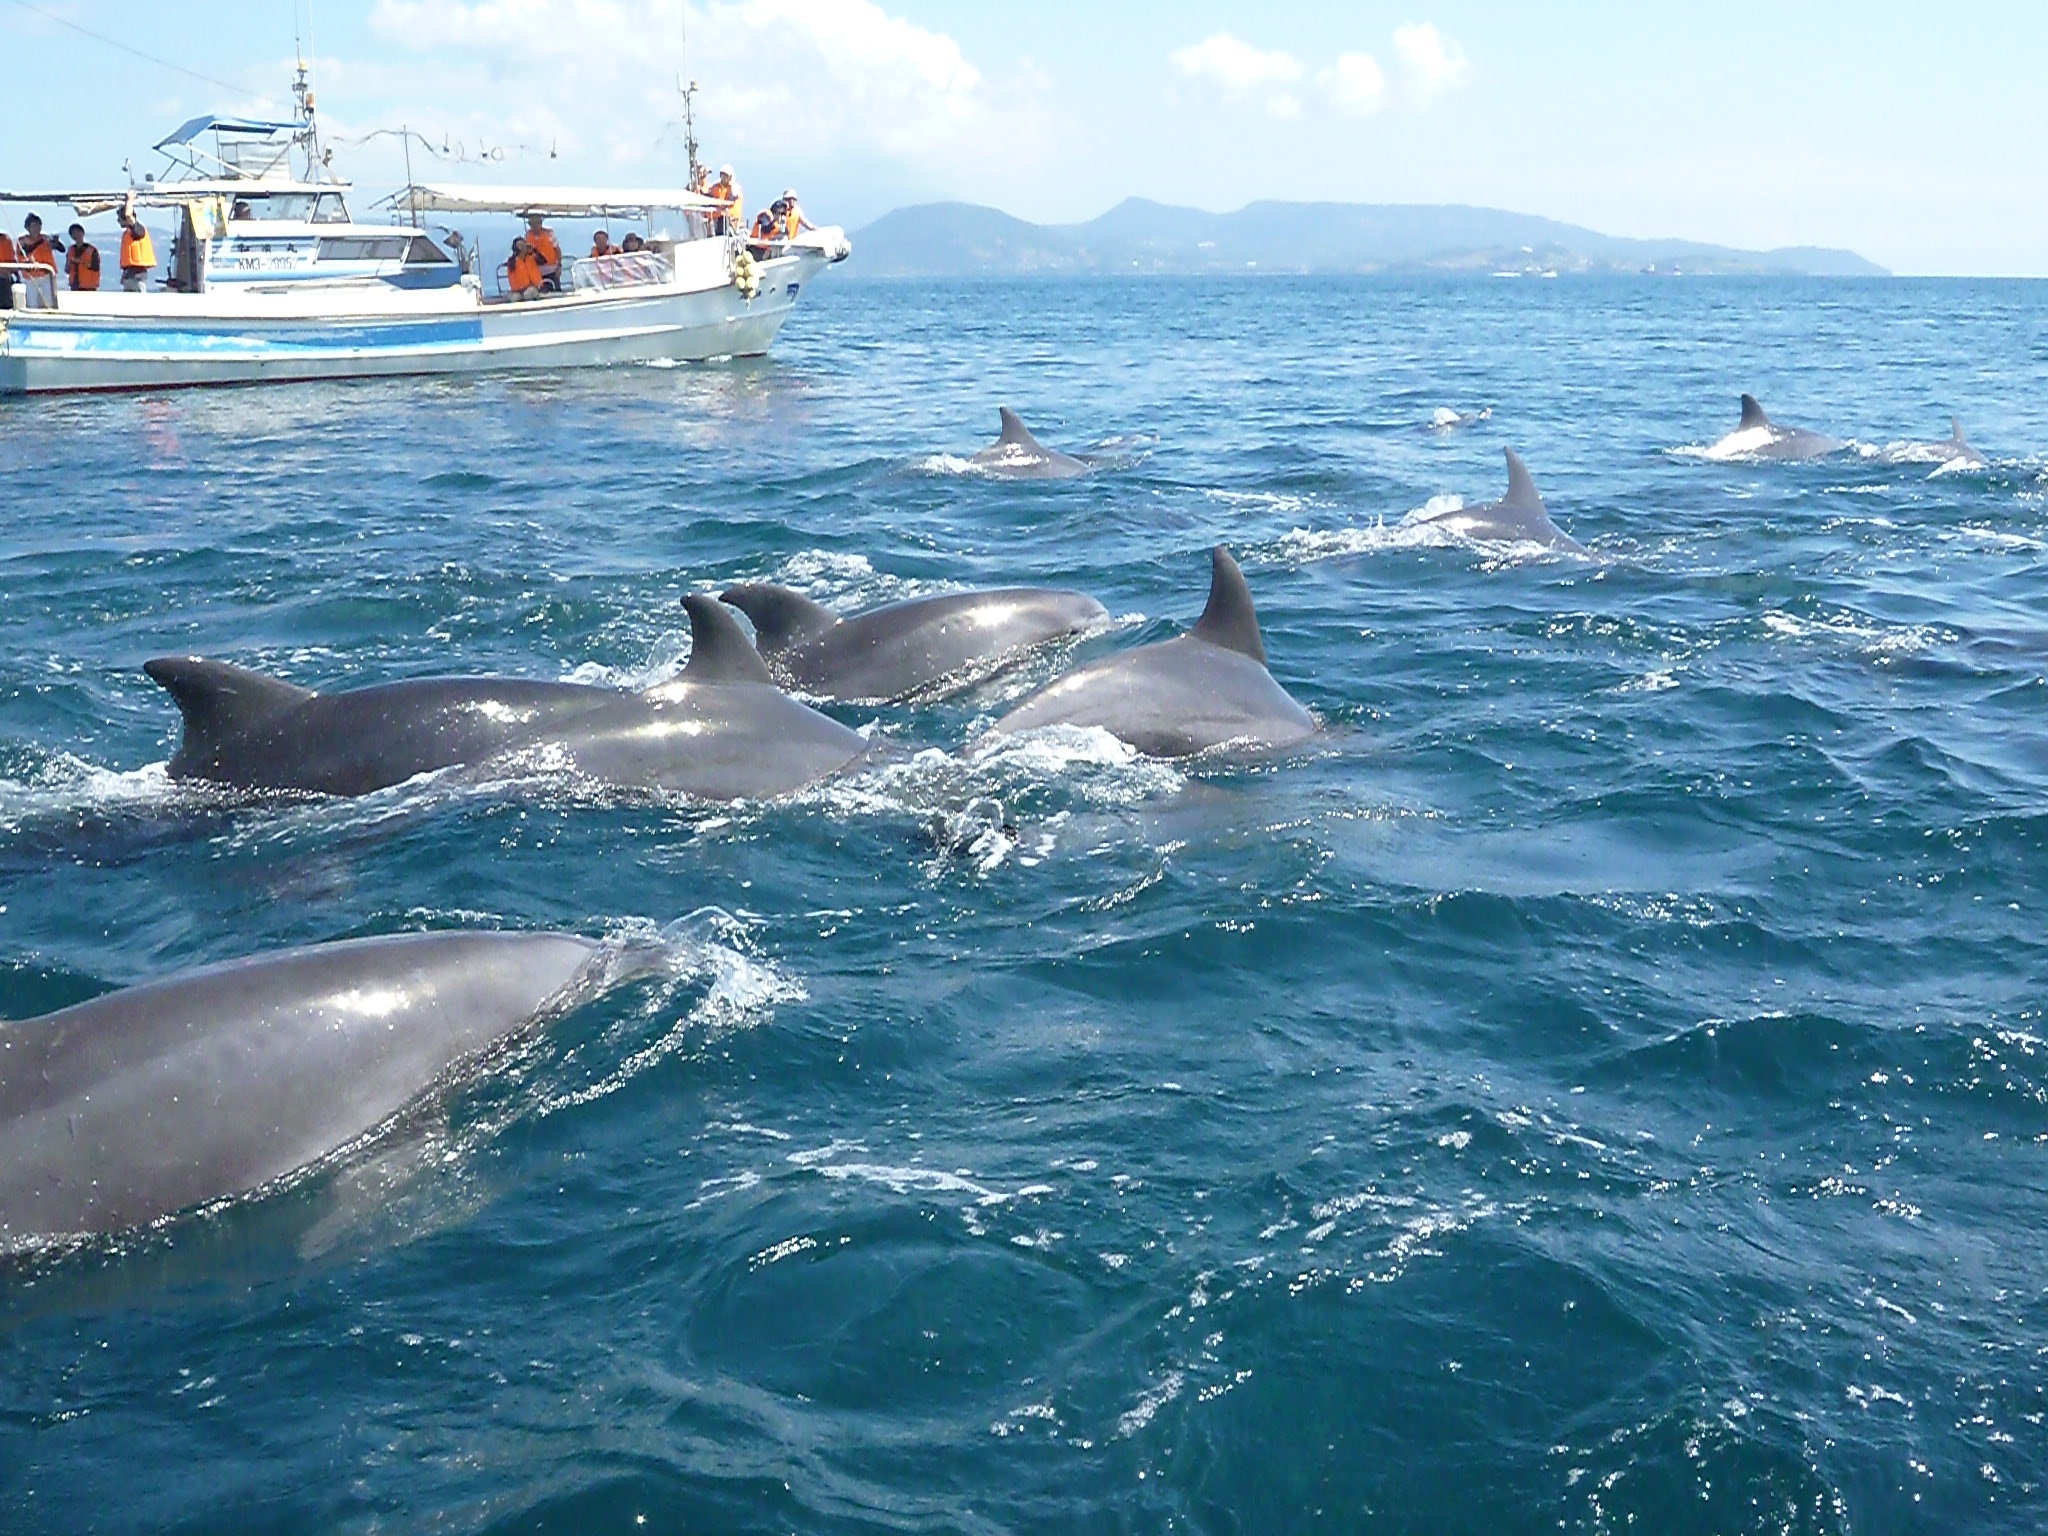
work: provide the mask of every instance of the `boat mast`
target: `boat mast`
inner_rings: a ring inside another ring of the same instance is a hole
[[[294,140],[306,159],[308,182],[331,178],[325,154],[320,149],[315,114],[317,101],[309,83],[307,65],[302,55],[297,62],[295,79],[292,87],[296,117],[300,125]]]

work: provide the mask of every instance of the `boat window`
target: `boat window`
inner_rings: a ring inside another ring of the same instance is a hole
[[[451,258],[427,236],[413,236],[405,258],[408,265],[434,264],[451,264]]]
[[[316,197],[310,223],[349,223],[349,216],[342,198],[336,194],[324,194]]]
[[[318,259],[322,261],[390,261],[404,259],[408,241],[403,237],[361,238],[357,237],[327,237],[319,241]]]

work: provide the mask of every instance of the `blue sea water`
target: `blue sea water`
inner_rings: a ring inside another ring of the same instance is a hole
[[[456,1093],[409,1134],[305,1185],[0,1276],[0,1526],[10,1530],[1994,1532],[2048,1522],[2048,727],[2048,300],[2037,285],[1952,282],[1294,280],[889,284],[829,277],[766,360],[696,367],[16,402],[0,407],[0,1016],[25,1016],[196,963],[357,934],[482,924],[666,937],[676,974],[610,994]],[[1323,722],[1313,747],[1272,761],[1162,764],[1077,732],[959,753],[1059,655],[928,707],[841,712],[889,744],[875,766],[782,804],[707,807],[546,783],[406,786],[361,801],[248,805],[168,783],[176,713],[138,667],[154,653],[203,651],[326,688],[455,671],[648,684],[686,654],[683,593],[768,577],[845,608],[968,583],[1074,584],[1118,616],[1083,656],[1170,635],[1199,613],[1215,541],[1244,561],[1275,673]],[[1465,544],[1404,522],[1421,508],[1498,496],[1512,445],[1591,560]],[[1002,402],[1104,467],[1074,483],[1010,484],[967,471]],[[1740,391],[1858,448],[1808,466],[1713,461]],[[1895,444],[1942,437],[1953,410],[1992,464],[1942,473]],[[1488,407],[1490,419],[1431,432],[1433,411]]]

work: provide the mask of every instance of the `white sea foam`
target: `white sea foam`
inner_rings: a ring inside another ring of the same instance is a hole
[[[641,693],[673,680],[686,663],[691,648],[687,631],[676,630],[660,634],[651,645],[646,659],[637,666],[627,667],[588,662],[574,666],[563,673],[561,681],[589,686],[608,687]]]
[[[1129,1438],[1150,1423],[1161,1407],[1177,1398],[1183,1389],[1185,1381],[1184,1373],[1178,1370],[1168,1372],[1158,1384],[1141,1395],[1132,1408],[1119,1417],[1116,1433],[1119,1438]]]
[[[218,792],[203,785],[180,783],[169,778],[167,762],[160,761],[132,770],[110,770],[66,753],[57,753],[40,765],[40,769],[25,779],[0,779],[0,830],[13,831],[34,820],[74,818],[82,814],[182,802],[202,803],[219,798]]]
[[[1391,525],[1378,518],[1368,524],[1336,529],[1295,528],[1269,545],[1249,548],[1246,555],[1258,563],[1295,567],[1316,561],[1396,549],[1452,546],[1462,542],[1454,533],[1428,520],[1465,507],[1464,497],[1453,494],[1438,494]]]
[[[632,1050],[598,1080],[579,1088],[549,1095],[537,1108],[542,1115],[606,1097],[695,1039],[725,1034],[757,1024],[779,1006],[807,999],[806,987],[775,964],[748,953],[756,926],[720,908],[708,907],[661,926],[646,919],[624,919],[612,925],[608,938],[623,950],[643,956],[642,968],[660,979],[639,1013],[611,1031],[604,1044],[610,1046],[670,1009],[678,992],[701,986],[704,994],[657,1038]]]
[[[1764,627],[1775,635],[1798,641],[1848,641],[1868,653],[1884,655],[1905,654],[1926,650],[1956,638],[1949,632],[1931,625],[1893,625],[1841,613],[1818,617],[1806,617],[1774,610],[1761,616]]]
[[[948,476],[971,476],[985,473],[981,467],[967,458],[955,455],[941,453],[928,456],[913,462],[912,470],[928,474]]]

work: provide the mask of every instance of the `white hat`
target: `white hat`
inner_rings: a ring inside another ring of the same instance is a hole
[[[784,199],[793,201],[798,199],[798,194],[794,188],[786,188],[782,194]]]
[[[733,175],[734,171],[732,166],[728,164],[720,167],[718,174],[724,177],[729,177]]]

